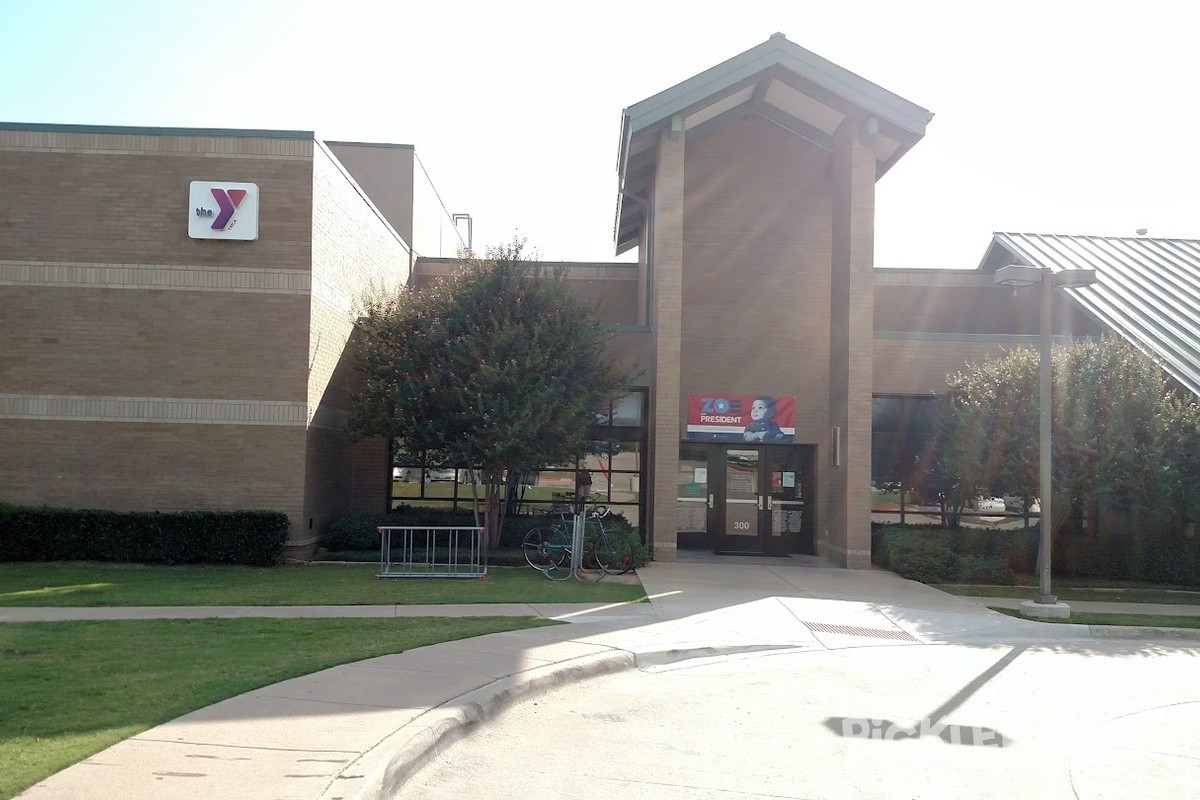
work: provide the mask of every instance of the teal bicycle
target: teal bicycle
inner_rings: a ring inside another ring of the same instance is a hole
[[[610,513],[608,507],[595,507],[586,515],[584,523],[583,548],[576,577],[581,580],[598,581],[606,575],[619,575],[630,571],[634,565],[634,557],[631,545],[625,537],[607,531],[601,520]],[[528,564],[533,568],[543,572],[550,580],[564,580],[572,575],[573,524],[574,519],[569,510],[564,507],[553,510],[559,518],[535,526],[524,537],[522,548]]]

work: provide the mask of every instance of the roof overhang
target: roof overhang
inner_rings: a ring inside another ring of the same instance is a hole
[[[618,255],[637,245],[646,216],[645,211],[655,172],[658,136],[665,130],[693,138],[735,119],[759,116],[832,153],[835,130],[848,118],[869,126],[875,137],[878,178],[922,137],[933,114],[775,34],[768,41],[623,110],[618,158],[618,195],[614,238]]]

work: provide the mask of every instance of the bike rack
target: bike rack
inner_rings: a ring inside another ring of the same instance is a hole
[[[487,555],[484,529],[472,526],[460,527],[414,526],[381,526],[376,529],[381,537],[381,554],[379,578],[481,578],[487,574]]]
[[[582,561],[584,541],[585,519],[582,513],[573,514],[572,542],[571,559],[571,569],[570,576],[580,580],[579,571]]]

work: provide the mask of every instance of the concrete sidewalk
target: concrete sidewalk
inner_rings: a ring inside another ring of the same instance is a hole
[[[1092,628],[1075,624],[1050,624],[1009,617],[987,609],[978,598],[955,597],[880,570],[845,571],[815,559],[725,559],[653,564],[639,575],[652,602],[639,604],[539,606],[310,607],[170,610],[175,616],[398,616],[402,614],[534,613],[574,624],[494,634],[349,664],[259,689],[184,716],[126,740],[30,788],[21,798],[182,798],[189,797],[321,799],[388,796],[436,750],[507,706],[559,685],[618,670],[644,668],[687,659],[719,658],[748,653],[955,644],[1037,643],[1045,646],[1119,636],[1145,639],[1200,638],[1200,631]],[[39,611],[42,621],[87,611],[87,618],[148,618],[162,610],[152,609],[24,609],[4,609],[0,620]]]
[[[39,622],[93,620],[193,619],[211,618],[222,619],[255,618],[373,618],[494,616],[543,617],[565,621],[599,621],[636,620],[656,617],[654,609],[650,603],[598,603],[580,604],[526,603],[482,604],[285,606],[227,606],[111,607],[0,607],[0,622]]]

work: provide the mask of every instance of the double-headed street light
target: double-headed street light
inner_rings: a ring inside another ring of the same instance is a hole
[[[995,283],[1016,288],[1041,284],[1040,311],[1040,360],[1039,395],[1040,429],[1039,440],[1040,462],[1040,523],[1039,595],[1037,601],[1026,601],[1021,604],[1020,613],[1025,616],[1041,618],[1067,618],[1070,614],[1069,605],[1058,602],[1051,590],[1052,462],[1051,444],[1052,440],[1051,369],[1052,309],[1054,288],[1075,288],[1094,284],[1097,280],[1096,271],[1091,269],[1066,269],[1055,272],[1049,268],[1009,264],[996,270]]]

